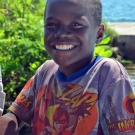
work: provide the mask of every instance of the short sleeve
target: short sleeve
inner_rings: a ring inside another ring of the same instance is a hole
[[[35,96],[34,92],[35,94],[34,89],[34,77],[32,77],[26,84],[23,88],[21,92],[19,94],[16,99],[12,104],[9,109],[11,111],[15,114],[23,121],[31,125],[33,116],[34,100],[34,94]]]
[[[105,88],[101,90],[99,98],[99,115],[100,125],[105,135],[119,135],[117,134],[123,135],[128,134],[126,135],[131,135],[135,134],[135,93],[130,79],[125,70],[122,66],[118,63],[121,69],[113,67],[112,69],[110,68],[106,76],[106,80],[104,83],[103,88]]]
[[[44,83],[44,79],[43,79],[46,75],[46,82],[49,75],[50,77],[52,73],[56,71],[58,67],[52,60],[48,60],[40,66],[37,70],[35,74],[26,84],[23,88],[21,92],[19,94],[16,99],[12,104],[9,109],[11,111],[16,115],[23,121],[31,125],[33,125],[34,110],[35,108],[36,102],[36,98],[39,88],[42,87],[43,83]],[[50,63],[52,65],[50,69],[49,67]],[[47,70],[51,70],[51,74],[49,71]]]

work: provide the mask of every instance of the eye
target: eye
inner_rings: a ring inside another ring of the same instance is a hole
[[[53,23],[48,23],[44,26],[47,28],[51,29],[55,29],[57,26],[57,24],[52,22]]]
[[[75,22],[71,24],[70,27],[75,28],[82,28],[83,26],[81,23]]]

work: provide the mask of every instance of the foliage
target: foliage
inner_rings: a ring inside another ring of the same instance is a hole
[[[94,55],[98,55],[104,57],[112,57],[113,53],[113,51],[111,49],[112,43],[114,39],[118,38],[119,35],[118,35],[116,31],[110,28],[105,20],[103,20],[102,23],[103,23],[105,27],[105,31],[104,34],[103,39],[98,45],[97,43],[94,51]]]
[[[96,44],[96,49],[95,47],[94,53],[95,57],[97,55],[104,57],[111,57],[113,53],[111,49],[111,44],[110,46],[111,41],[111,37],[109,36],[108,35],[105,31],[105,33],[103,39],[99,44]]]
[[[4,5],[0,7],[0,61],[2,68],[3,79],[4,89],[7,95],[7,100],[14,100],[14,99],[26,82],[34,73],[37,68],[46,60],[50,58],[46,52],[44,48],[43,41],[43,16],[44,8],[45,4],[43,0],[26,0],[28,1],[20,0],[15,0],[13,1],[7,0],[5,4],[3,0]]]
[[[114,39],[119,37],[118,33],[113,29],[109,27],[108,23],[104,20],[102,20],[103,25],[104,23],[105,29],[105,35],[107,35],[111,37],[111,41],[115,40]]]
[[[124,60],[119,61],[125,66],[132,64],[134,63],[130,60],[126,60],[122,59]]]
[[[49,55],[47,54],[44,48],[43,41],[43,16],[45,4],[43,0],[13,0],[15,1],[7,0],[1,0],[0,13],[0,63],[2,67],[4,90],[7,94],[6,99],[7,97],[6,101],[13,101],[17,95],[23,87],[27,80],[34,74],[36,70],[42,63],[48,59],[50,59]],[[105,57],[110,57],[112,52],[110,50],[110,45],[112,37],[106,31],[104,37],[104,38],[100,44],[96,45],[95,54],[95,55],[99,55]]]

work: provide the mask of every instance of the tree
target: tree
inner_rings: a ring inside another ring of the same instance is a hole
[[[4,90],[5,91],[7,95],[6,97],[6,101],[13,101],[18,93],[20,92],[26,82],[35,72],[38,67],[44,62],[48,59],[50,59],[49,55],[46,52],[44,48],[43,41],[43,24],[44,26],[43,16],[45,4],[46,3],[42,0],[16,0],[12,1],[8,0],[2,0],[2,4],[0,8],[0,62],[2,69],[3,78]]]

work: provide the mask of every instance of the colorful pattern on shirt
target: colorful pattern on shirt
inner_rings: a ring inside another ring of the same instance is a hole
[[[105,58],[100,60],[93,65],[84,75],[77,77],[73,80],[63,81],[58,79],[58,65],[51,60],[43,64],[37,71],[34,77],[30,79],[16,99],[10,109],[12,111],[20,118],[24,121],[32,124],[32,135],[127,135],[127,134],[131,135],[135,134],[135,94],[129,77],[123,66],[115,60]]]

